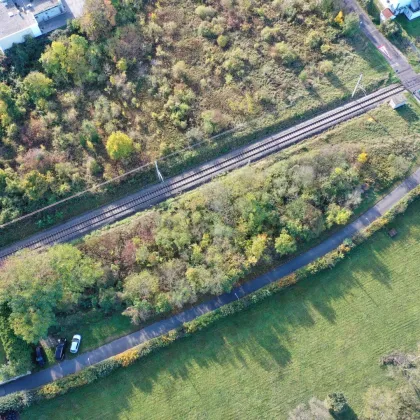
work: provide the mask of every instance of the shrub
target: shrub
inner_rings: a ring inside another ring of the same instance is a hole
[[[272,42],[279,36],[281,32],[279,27],[264,27],[261,31],[261,37],[263,41],[268,42]]]
[[[216,14],[216,10],[213,7],[209,6],[200,5],[195,9],[195,13],[200,17],[200,19],[204,20],[213,18]]]
[[[322,74],[326,75],[332,73],[334,66],[332,62],[328,60],[327,60],[320,62],[318,65],[318,71]]]
[[[310,30],[305,40],[305,44],[309,46],[311,49],[315,49],[320,47],[322,43],[322,37],[317,31],[313,30]]]
[[[297,56],[297,54],[284,42],[279,42],[281,43],[276,43],[272,49],[271,54],[273,58],[276,58],[281,60],[283,64],[288,65],[292,63],[296,60]]]
[[[6,413],[10,411],[21,411],[26,408],[30,406],[34,401],[34,393],[31,391],[22,391],[20,392],[16,392],[0,398],[0,414]]]
[[[217,39],[217,43],[221,48],[225,48],[228,45],[229,41],[229,37],[226,35],[219,35]]]
[[[358,15],[354,12],[349,14],[345,17],[342,30],[344,35],[351,37],[355,36],[356,34],[360,32],[359,19]]]
[[[115,359],[122,367],[126,367],[130,365],[135,362],[138,358],[139,354],[137,349],[130,349],[116,356],[115,355]]]

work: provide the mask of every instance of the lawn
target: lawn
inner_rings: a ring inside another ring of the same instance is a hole
[[[414,37],[420,37],[420,19],[409,20],[404,16],[399,16],[397,19],[398,23],[403,27],[409,36]]]
[[[379,357],[396,349],[413,350],[420,338],[420,310],[418,304],[420,297],[420,200],[393,224],[399,233],[395,239],[390,239],[386,232],[380,232],[353,252],[348,258],[333,269],[313,277],[243,313],[228,318],[208,329],[157,353],[92,385],[32,408],[23,414],[22,419],[75,418],[88,419],[171,418],[286,418],[289,410],[314,395],[322,399],[330,392],[340,390],[344,392],[356,413],[360,414],[363,394],[369,386],[395,385],[378,365]]]

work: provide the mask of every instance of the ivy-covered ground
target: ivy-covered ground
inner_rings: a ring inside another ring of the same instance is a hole
[[[376,234],[333,269],[315,276],[243,313],[233,316],[138,363],[90,386],[32,408],[23,414],[22,419],[75,418],[107,419],[144,418],[286,418],[289,410],[313,396],[323,399],[328,393],[339,390],[344,392],[356,414],[360,414],[363,395],[370,386],[396,386],[378,365],[379,358],[395,349],[406,351],[415,348],[420,336],[420,312],[418,304],[420,297],[420,202],[416,202],[392,224],[399,234],[392,240],[385,231]]]

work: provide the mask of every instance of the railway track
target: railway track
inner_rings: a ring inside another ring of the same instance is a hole
[[[56,243],[66,242],[81,236],[101,227],[126,217],[138,211],[143,210],[168,198],[189,190],[210,180],[216,176],[258,160],[271,154],[295,144],[305,139],[328,129],[342,122],[364,113],[389,99],[393,95],[404,91],[404,87],[400,85],[392,85],[378,91],[318,116],[308,121],[252,144],[234,151],[222,157],[209,162],[183,174],[147,188],[131,196],[73,219],[61,225],[35,235],[29,239],[21,241],[0,251],[0,261],[24,248],[38,249]]]

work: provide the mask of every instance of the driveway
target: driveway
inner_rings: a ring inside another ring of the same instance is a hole
[[[35,388],[76,372],[84,368],[118,354],[150,339],[166,333],[173,329],[206,313],[212,311],[249,294],[301,268],[336,248],[347,238],[362,230],[400,201],[406,194],[420,183],[420,168],[401,184],[355,221],[334,234],[322,243],[285,264],[227,293],[203,303],[169,318],[150,325],[136,332],[118,339],[89,352],[81,354],[74,359],[68,360],[39,372],[21,378],[0,387],[0,395],[6,395],[13,392]]]

